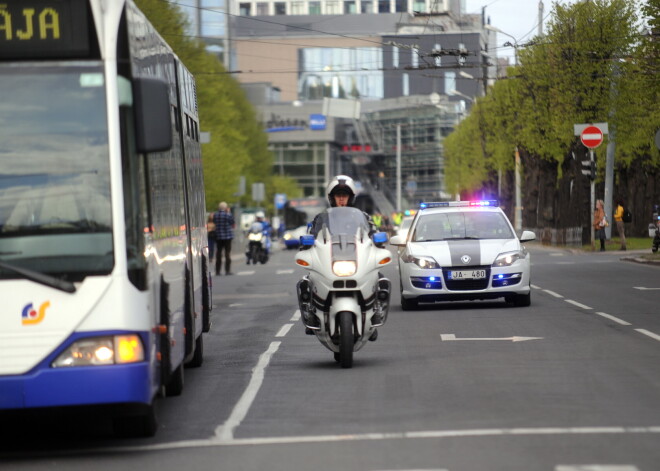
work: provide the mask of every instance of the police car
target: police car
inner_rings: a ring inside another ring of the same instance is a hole
[[[534,232],[524,231],[519,240],[510,222],[495,200],[422,203],[410,228],[407,239],[400,236],[391,237],[390,243],[399,247],[399,268],[402,308],[407,311],[417,308],[420,303],[431,303],[439,301],[489,299],[501,298],[517,306],[529,306],[531,301],[530,280],[530,255],[522,243],[536,239]]]

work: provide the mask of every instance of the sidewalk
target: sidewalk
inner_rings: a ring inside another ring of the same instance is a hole
[[[525,244],[538,249],[542,249],[552,251],[563,251],[575,254],[592,254],[596,256],[605,255],[617,255],[621,256],[620,260],[630,262],[658,266],[660,266],[660,257],[656,260],[652,260],[647,257],[653,255],[650,249],[628,250],[608,250],[603,252],[580,248],[544,245],[537,242],[529,242]]]

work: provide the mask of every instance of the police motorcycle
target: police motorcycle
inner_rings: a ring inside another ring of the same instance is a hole
[[[363,211],[350,207],[335,207],[328,209],[318,217],[318,232],[301,236],[301,250],[296,254],[295,263],[309,272],[296,285],[301,318],[307,333],[315,335],[320,342],[334,354],[334,359],[344,368],[351,368],[353,363],[353,353],[358,351],[370,340],[374,340],[377,335],[376,328],[385,324],[388,314],[391,289],[391,282],[379,273],[379,269],[389,264],[392,260],[390,252],[382,247],[387,241],[387,233],[377,232],[370,237],[370,228]]]
[[[250,227],[247,234],[247,243],[246,252],[247,264],[252,263],[256,265],[258,263],[264,264],[268,262],[271,246],[271,241],[269,231],[262,222],[255,221]]]

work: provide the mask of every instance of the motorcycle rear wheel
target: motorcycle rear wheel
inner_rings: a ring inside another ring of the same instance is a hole
[[[353,331],[353,317],[352,312],[344,311],[338,314],[339,319],[340,355],[340,364],[342,368],[351,368],[353,363],[354,334]]]

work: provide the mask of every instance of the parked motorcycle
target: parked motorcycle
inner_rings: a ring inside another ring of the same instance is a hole
[[[387,233],[379,232],[369,236],[369,226],[363,212],[353,207],[335,207],[321,213],[318,233],[301,236],[301,250],[296,254],[295,263],[309,271],[296,285],[301,318],[308,332],[314,334],[323,345],[334,353],[335,361],[339,362],[342,368],[351,368],[353,363],[353,353],[358,351],[370,340],[375,340],[377,336],[376,328],[385,324],[388,314],[391,289],[391,282],[377,271],[391,262],[391,253],[382,247],[387,241]]]
[[[251,263],[256,265],[258,263],[264,264],[268,262],[271,245],[271,241],[267,230],[263,228],[262,223],[253,223],[248,231],[247,238],[247,245],[246,250],[247,264]]]

